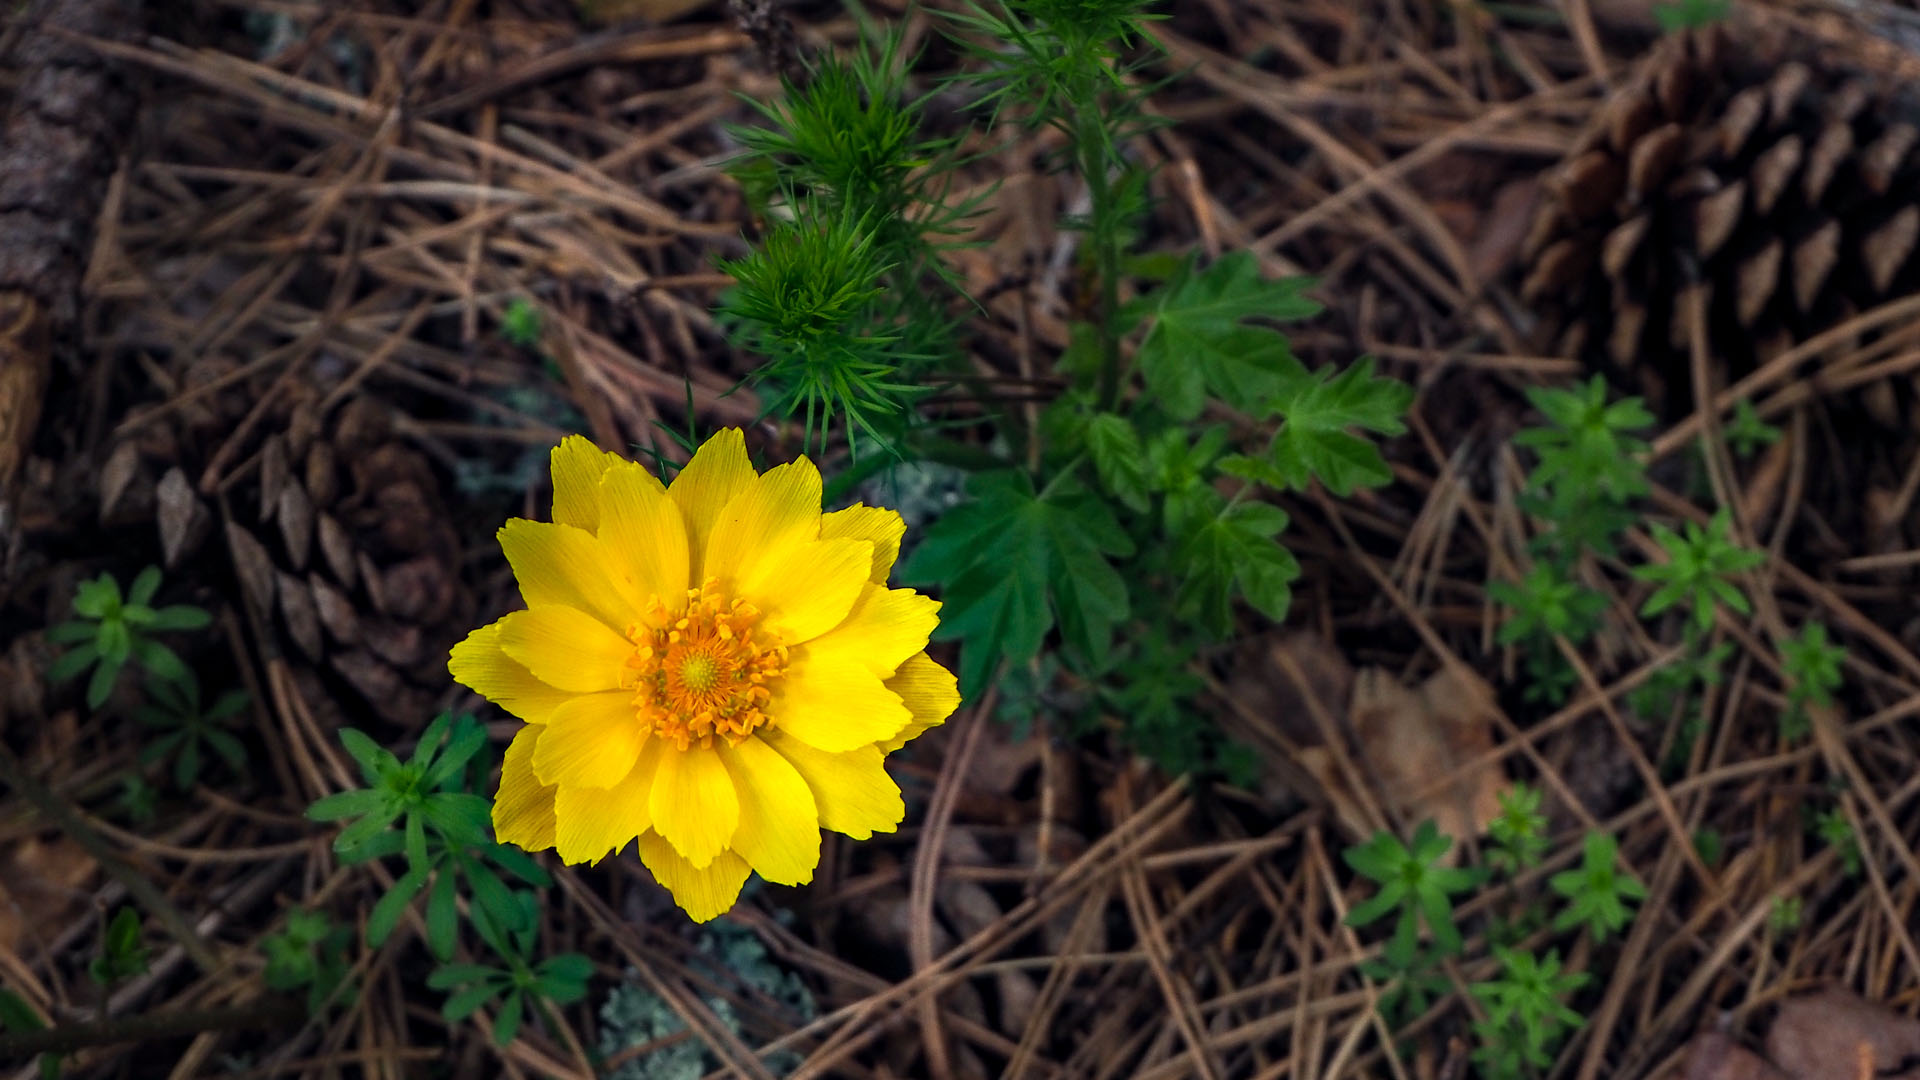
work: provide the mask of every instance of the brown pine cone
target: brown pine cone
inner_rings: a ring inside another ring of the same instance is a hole
[[[387,720],[410,727],[423,721],[447,681],[446,653],[472,620],[472,599],[459,577],[460,541],[450,522],[437,476],[421,453],[395,436],[391,408],[371,396],[359,395],[323,419],[315,396],[299,402],[287,414],[284,429],[263,441],[252,506],[237,502],[229,534],[250,600],[273,615],[297,655],[329,667]]]
[[[1670,417],[1692,410],[1688,289],[1704,288],[1708,351],[1718,381],[1737,379],[1778,354],[1866,309],[1920,288],[1920,99],[1829,50],[1792,40],[1778,32],[1716,27],[1663,40],[1635,80],[1606,106],[1551,182],[1523,251],[1529,265],[1521,295],[1541,313],[1540,348],[1581,359],[1648,398],[1655,411]],[[1858,401],[1882,424],[1901,424],[1914,389],[1881,383],[1862,392]]]

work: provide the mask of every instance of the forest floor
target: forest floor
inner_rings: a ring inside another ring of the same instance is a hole
[[[1302,573],[1286,627],[1241,613],[1239,640],[1196,664],[1208,716],[1258,756],[1249,776],[1170,776],[1103,736],[1072,738],[1047,718],[1069,689],[1009,682],[891,760],[908,805],[902,829],[861,844],[830,837],[812,885],[756,888],[715,924],[690,925],[632,855],[552,872],[539,918],[544,947],[593,961],[589,995],[497,1046],[493,1008],[445,1021],[417,909],[377,948],[357,937],[393,875],[340,862],[306,805],[358,781],[336,732],[350,725],[404,749],[438,711],[475,712],[502,747],[516,724],[447,677],[447,647],[518,602],[494,532],[507,516],[546,517],[546,448],[577,431],[610,448],[657,444],[659,428],[742,426],[767,458],[799,452],[795,426],[767,420],[711,310],[756,224],[725,163],[792,54],[850,43],[858,27],[835,3],[794,3],[768,28],[713,2],[671,19],[589,22],[565,0],[428,3],[221,0],[101,48],[139,94],[90,242],[71,347],[55,351],[37,423],[23,433],[0,589],[0,984],[41,1022],[83,1030],[62,1060],[68,1076],[234,1076],[1454,1077],[1486,1074],[1469,1057],[1501,963],[1493,933],[1586,976],[1543,1076],[1763,1076],[1748,1046],[1796,1077],[1920,1076],[1920,954],[1920,560],[1915,554],[1920,424],[1864,436],[1830,406],[1875,372],[1911,408],[1913,332],[1839,334],[1808,364],[1768,365],[1735,392],[1785,436],[1710,476],[1688,454],[1729,412],[1669,407],[1650,436],[1650,521],[1700,523],[1734,502],[1764,558],[1743,578],[1754,612],[1717,624],[1717,668],[1691,719],[1643,716],[1623,704],[1681,648],[1634,618],[1649,588],[1621,571],[1588,582],[1622,618],[1576,653],[1577,682],[1557,705],[1537,701],[1489,589],[1525,545],[1516,432],[1532,422],[1527,387],[1572,387],[1587,367],[1538,345],[1522,290],[1528,227],[1559,166],[1660,38],[1644,4],[1573,0],[1560,7],[1399,0],[1185,0],[1155,24],[1158,127],[1132,149],[1152,166],[1149,250],[1251,251],[1269,276],[1311,275],[1326,312],[1288,332],[1309,367],[1369,356],[1417,390],[1404,434],[1384,444],[1394,482],[1340,501],[1314,490],[1285,501]],[[1045,134],[980,153],[966,179],[986,201],[953,265],[982,303],[975,365],[1013,409],[1047,396],[1071,315],[1074,184],[1045,170]],[[1519,778],[1545,794],[1545,860],[1457,904],[1465,949],[1431,971],[1430,1000],[1390,1021],[1378,972],[1382,932],[1342,921],[1376,889],[1341,857],[1380,828],[1435,818],[1473,851],[1496,795]],[[150,564],[166,568],[158,602],[203,607],[213,623],[177,645],[212,701],[238,688],[239,771],[212,745],[179,785],[129,676],[98,709],[48,675],[79,584],[106,572],[125,584]],[[256,1010],[266,957],[296,909],[349,929],[350,998],[310,1017]],[[1643,896],[1608,938],[1554,928],[1528,905],[1582,858],[1585,834],[1607,834]],[[1815,613],[1846,649],[1841,688],[1789,740],[1778,642]],[[145,911],[150,962],[105,992],[88,973],[114,909]],[[1775,0],[1745,13],[1842,46],[1885,41],[1822,5]],[[1894,301],[1860,308],[1858,329],[1915,324]],[[530,299],[538,337],[515,344],[500,329]],[[1659,551],[1643,520],[1620,558],[1644,563]],[[927,13],[908,12],[910,43],[935,41]],[[0,1076],[35,1076],[29,1059],[0,1057]],[[32,30],[0,23],[0,50]],[[23,86],[0,69],[0,103]]]

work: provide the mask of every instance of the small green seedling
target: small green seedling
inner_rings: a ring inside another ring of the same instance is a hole
[[[87,706],[97,709],[106,701],[120,672],[130,657],[163,681],[181,682],[192,678],[186,666],[171,649],[147,635],[162,632],[202,629],[212,620],[206,610],[186,604],[155,608],[149,604],[161,584],[161,570],[150,565],[136,577],[124,597],[118,581],[108,572],[79,585],[72,605],[79,618],[58,624],[46,632],[49,643],[74,646],[56,660],[48,670],[49,681],[59,683],[71,680],[90,667],[94,670],[86,689]]]
[[[1548,639],[1559,637],[1574,643],[1584,641],[1598,628],[1607,604],[1605,595],[1564,577],[1554,564],[1543,560],[1536,563],[1520,583],[1496,581],[1489,584],[1489,594],[1499,603],[1511,609],[1512,614],[1502,625],[1498,633],[1500,644],[1513,644],[1533,638]]]
[[[102,939],[100,950],[90,963],[89,976],[103,987],[147,972],[149,968],[149,951],[143,940],[141,919],[135,908],[122,906],[108,924]]]
[[[1584,1018],[1563,1002],[1590,979],[1585,972],[1562,973],[1558,954],[1550,951],[1544,959],[1538,959],[1529,951],[1495,948],[1503,969],[1500,978],[1471,986],[1471,992],[1488,1009],[1488,1020],[1474,1025],[1481,1044],[1473,1055],[1484,1076],[1506,1080],[1527,1076],[1532,1069],[1544,1069],[1552,1064],[1551,1053],[1567,1032],[1584,1024]]]
[[[1780,644],[1781,666],[1788,683],[1787,707],[1779,720],[1782,740],[1792,741],[1805,737],[1809,730],[1806,710],[1808,705],[1824,708],[1833,705],[1833,693],[1842,683],[1841,665],[1847,656],[1844,647],[1830,643],[1827,628],[1820,622],[1808,622],[1798,638],[1791,638]]]
[[[551,1022],[550,1006],[568,1005],[583,998],[593,970],[590,960],[579,953],[561,953],[536,962],[531,959],[538,928],[535,896],[527,891],[513,896],[514,924],[505,926],[480,909],[475,912],[474,923],[481,936],[506,963],[505,967],[469,963],[443,964],[428,975],[427,983],[432,989],[452,991],[443,1006],[441,1015],[450,1022],[462,1021],[495,998],[502,999],[494,1024],[494,1042],[503,1047],[515,1040],[528,1005]]]
[[[1816,816],[1813,829],[1823,842],[1837,852],[1847,876],[1858,876],[1863,868],[1861,850],[1853,827],[1843,810],[1837,805]]]
[[[1603,941],[1630,921],[1632,904],[1646,897],[1645,888],[1635,879],[1618,873],[1616,868],[1617,842],[1612,835],[1596,831],[1587,833],[1581,867],[1553,875],[1549,886],[1568,900],[1567,906],[1553,923],[1556,929],[1567,930],[1584,924],[1597,941]]]
[[[263,980],[270,989],[285,992],[306,989],[309,1010],[316,1012],[332,998],[347,974],[346,951],[353,935],[350,928],[336,925],[325,912],[294,909],[288,913],[284,930],[262,939],[261,946],[266,958]]]
[[[1488,833],[1492,846],[1488,853],[1488,861],[1496,869],[1510,876],[1540,864],[1549,845],[1546,833],[1547,819],[1539,811],[1542,801],[1542,791],[1524,783],[1516,783],[1498,794],[1500,813],[1488,823]]]
[[[491,840],[489,802],[467,791],[469,764],[486,741],[485,729],[470,716],[439,715],[424,731],[409,762],[404,763],[356,729],[343,729],[339,735],[370,787],[328,795],[308,808],[308,818],[323,821],[357,818],[335,838],[334,851],[349,865],[404,853],[409,867],[370,912],[365,931],[369,944],[383,944],[412,900],[432,882],[426,913],[428,947],[438,958],[451,957],[456,945],[458,919],[456,875],[469,882],[477,909],[485,909],[500,923],[513,927],[519,911],[494,867],[535,886],[545,887],[551,879],[524,853]]]
[[[1734,453],[1743,458],[1751,458],[1761,447],[1774,445],[1782,435],[1781,429],[1761,421],[1750,400],[1742,399],[1736,405],[1733,419],[1724,429],[1725,440]]]
[[[533,349],[539,344],[543,331],[543,318],[540,308],[530,300],[524,297],[517,296],[510,299],[502,314],[499,327],[500,336],[510,344],[522,349]]]
[[[1347,848],[1342,857],[1352,869],[1381,885],[1377,895],[1352,909],[1345,920],[1348,926],[1364,927],[1397,910],[1395,933],[1383,952],[1389,964],[1398,969],[1411,969],[1417,943],[1418,923],[1424,920],[1439,950],[1447,954],[1458,953],[1464,942],[1454,922],[1451,895],[1470,891],[1485,881],[1484,871],[1437,865],[1453,845],[1450,838],[1442,834],[1431,819],[1416,827],[1411,848],[1383,830],[1366,844]]]
[[[234,689],[223,694],[210,707],[203,710],[198,680],[190,676],[184,683],[155,678],[147,683],[149,704],[141,706],[135,714],[142,723],[166,732],[141,748],[139,759],[143,765],[151,765],[171,755],[173,784],[180,790],[190,789],[198,782],[207,749],[225,763],[238,777],[247,775],[247,754],[244,746],[224,725],[246,707],[250,698],[246,690]]]
[[[1750,602],[1731,578],[1764,563],[1766,554],[1738,547],[1729,536],[1732,521],[1728,510],[1721,509],[1704,530],[1695,522],[1685,522],[1683,535],[1658,524],[1651,525],[1652,536],[1669,557],[1667,562],[1638,567],[1633,576],[1659,586],[1641,607],[1641,615],[1651,617],[1677,607],[1690,611],[1692,629],[1699,634],[1711,629],[1717,609],[1722,605],[1743,616],[1751,611]]]

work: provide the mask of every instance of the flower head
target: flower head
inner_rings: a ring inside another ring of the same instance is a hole
[[[695,920],[709,920],[730,908],[750,871],[783,885],[808,882],[818,861],[821,827],[859,839],[895,829],[905,815],[899,790],[883,768],[883,756],[947,717],[959,703],[953,677],[924,653],[940,605],[909,590],[886,587],[905,525],[894,511],[862,506],[822,514],[820,473],[804,458],[758,475],[748,460],[740,431],[716,433],[666,488],[647,469],[571,436],[553,451],[554,522],[510,520],[498,534],[528,606],[474,632],[451,651],[453,677],[527,722],[508,748],[492,816],[499,839],[530,850],[554,847],[565,862],[596,861],[636,840],[643,863]]]

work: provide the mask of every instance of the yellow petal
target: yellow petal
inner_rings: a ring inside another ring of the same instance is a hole
[[[594,617],[573,607],[545,606],[511,613],[500,619],[499,645],[507,655],[525,666],[536,678],[562,690],[578,692],[606,691],[616,688],[627,661],[635,654],[634,644]]]
[[[898,556],[905,525],[901,516],[894,510],[857,504],[851,507],[823,515],[820,534],[822,539],[865,539],[873,542],[871,581],[877,584],[885,583]]]
[[[613,630],[621,633],[639,619],[647,595],[637,592],[630,580],[611,572],[606,552],[593,533],[568,525],[511,519],[497,532],[499,541],[529,608],[557,605],[590,613]]]
[[[600,485],[602,520],[599,538],[604,566],[632,592],[643,598],[659,597],[672,603],[681,603],[689,584],[689,554],[686,528],[679,507],[640,464],[626,463],[606,471]]]
[[[648,798],[660,755],[666,745],[658,739],[647,739],[636,762],[626,776],[609,788],[560,788],[555,808],[558,823],[553,846],[565,863],[595,862],[621,849],[651,826]]]
[[[501,622],[496,622],[473,631],[451,650],[448,667],[453,678],[521,719],[534,724],[544,723],[551,711],[573,695],[539,680],[522,664],[506,655],[500,645]]]
[[[599,514],[597,491],[602,473],[624,459],[600,449],[584,436],[572,435],[562,440],[550,454],[550,464],[554,493],[552,518],[555,522],[580,528],[593,532],[598,528]]]
[[[785,733],[830,753],[847,751],[893,738],[912,718],[900,697],[883,686],[882,679],[858,661],[838,656],[814,657],[806,645],[795,648],[789,670],[774,689],[768,712],[774,724]]]
[[[772,469],[741,489],[725,506],[708,541],[701,570],[703,577],[718,577],[726,584],[742,587],[764,575],[769,565],[786,559],[790,548],[819,538],[822,482],[816,467],[804,457]]]
[[[638,760],[646,734],[637,719],[630,690],[578,695],[554,711],[532,757],[533,770],[541,782],[566,787],[608,788],[626,777]]]
[[[683,752],[670,747],[663,750],[651,790],[649,805],[653,828],[666,838],[677,852],[697,868],[705,868],[728,846],[740,819],[740,801],[726,768],[714,751],[694,746]]]
[[[893,832],[904,818],[906,810],[898,787],[885,770],[882,752],[874,745],[840,753],[823,752],[797,739],[774,730],[764,734],[764,741],[797,769],[814,795],[821,827],[865,841],[876,832]]]
[[[815,801],[807,784],[792,765],[758,738],[749,737],[736,746],[717,744],[716,749],[736,787],[740,803],[740,821],[729,846],[766,880],[794,886],[811,880],[819,859],[820,835]]]
[[[939,602],[908,589],[889,590],[869,582],[843,622],[806,644],[810,656],[835,656],[859,661],[883,679],[892,676],[901,664],[926,647],[930,634],[938,624]]]
[[[894,676],[886,681],[886,688],[899,695],[912,714],[912,719],[900,733],[880,743],[880,749],[890,753],[927,730],[944,722],[960,704],[955,677],[923,652],[904,662]]]
[[[870,541],[841,539],[807,541],[787,547],[784,556],[760,564],[759,572],[738,582],[736,594],[761,609],[766,625],[790,645],[814,639],[845,621],[862,591],[871,585],[867,579]]]
[[[704,923],[724,913],[733,906],[749,873],[748,863],[732,851],[723,851],[704,868],[696,868],[655,831],[639,836],[639,853],[642,861],[655,878],[694,921]]]
[[[702,557],[722,511],[733,498],[756,479],[756,474],[747,456],[742,432],[736,428],[719,430],[699,448],[667,489],[681,511],[688,532],[690,559],[690,580],[698,582],[704,579]]]
[[[492,809],[492,820],[498,842],[512,844],[529,851],[536,851],[555,846],[555,787],[541,784],[532,771],[531,760],[543,730],[543,726],[529,725],[518,731],[505,753],[500,783]]]

